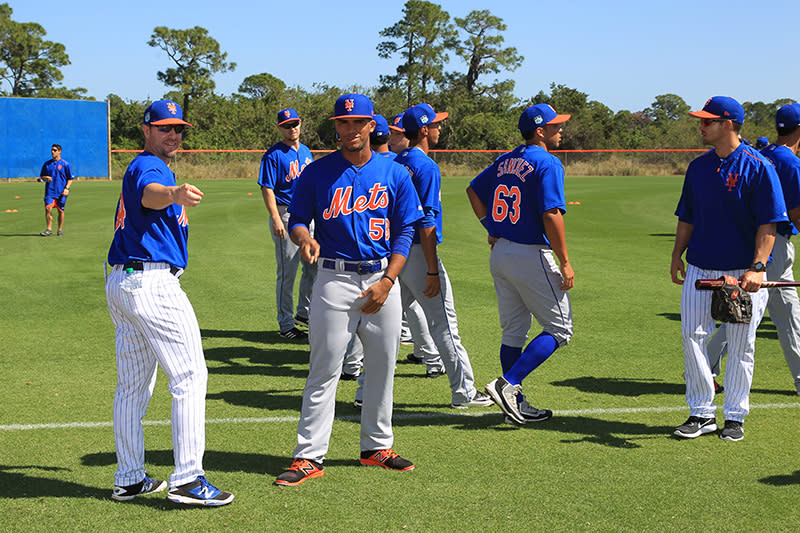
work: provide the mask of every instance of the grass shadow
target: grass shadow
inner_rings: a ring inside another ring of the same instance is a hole
[[[769,476],[758,480],[761,483],[773,486],[781,486],[800,485],[800,469],[791,474]]]
[[[651,394],[685,395],[685,383],[671,383],[658,379],[635,379],[585,376],[549,382],[554,386],[565,387],[571,387],[583,392],[608,394],[613,396],[636,397]]]

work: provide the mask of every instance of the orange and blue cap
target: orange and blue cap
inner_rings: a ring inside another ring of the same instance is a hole
[[[437,113],[431,105],[426,103],[420,103],[406,110],[402,119],[402,124],[405,131],[414,132],[421,130],[421,128],[444,120],[450,116],[448,112]]]
[[[571,118],[571,114],[558,114],[553,107],[548,104],[537,104],[527,107],[522,113],[518,122],[518,130],[523,134],[549,124],[560,124],[566,122]]]
[[[299,114],[295,109],[291,108],[287,108],[282,110],[277,113],[277,125],[279,126],[287,122],[295,120],[300,120]]]
[[[390,130],[393,130],[401,133],[405,131],[402,124],[402,120],[404,115],[405,114],[401,112],[394,116],[389,127]]]
[[[372,102],[367,96],[360,94],[352,93],[340,96],[335,102],[334,111],[334,116],[330,120],[336,119],[353,118],[363,118],[374,119],[374,111]]]
[[[731,97],[725,96],[714,96],[707,101],[701,111],[693,111],[688,113],[690,116],[703,119],[724,119],[731,120],[740,124],[744,123],[744,110],[740,103]]]
[[[148,106],[144,113],[143,121],[143,125],[149,125],[154,126],[174,124],[180,124],[192,127],[191,124],[183,120],[183,115],[181,106],[173,101],[165,99],[153,102]]]

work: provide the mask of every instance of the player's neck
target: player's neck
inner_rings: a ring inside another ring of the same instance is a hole
[[[416,140],[409,143],[409,148],[418,148],[422,150],[427,155],[429,151],[429,141],[427,136],[421,136]]]
[[[290,141],[284,140],[280,142],[282,142],[289,147],[295,149],[296,151],[299,150],[300,140],[299,142],[299,139],[295,141]]]
[[[543,139],[534,138],[527,141],[526,140],[526,145],[529,146],[537,146],[545,150],[545,151],[549,151],[548,147]]]
[[[373,146],[371,149],[377,153],[389,153],[389,149],[387,144],[383,144],[381,145]]]
[[[774,144],[780,146],[784,146],[790,149],[794,153],[796,153],[800,144],[800,135],[790,135],[788,136],[779,136],[776,140]]]
[[[367,163],[371,159],[372,150],[368,144],[365,144],[363,148],[357,151],[350,151],[343,149],[339,149],[343,157],[349,162],[355,166],[359,167]]]
[[[718,156],[722,159],[726,158],[736,150],[740,146],[741,142],[737,136],[734,135],[720,140],[715,146],[715,151]]]

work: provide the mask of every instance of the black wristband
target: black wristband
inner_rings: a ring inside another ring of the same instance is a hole
[[[396,280],[392,278],[387,274],[383,274],[382,278],[380,279],[389,279],[392,283],[394,285],[396,281]]]
[[[439,272],[432,273],[430,272],[426,272],[427,276],[437,276],[437,277],[439,276]]]

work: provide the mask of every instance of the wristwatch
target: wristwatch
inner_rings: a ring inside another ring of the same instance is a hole
[[[756,262],[751,265],[749,270],[757,272],[765,272],[766,270],[766,266],[763,262],[759,261],[757,262]]]

